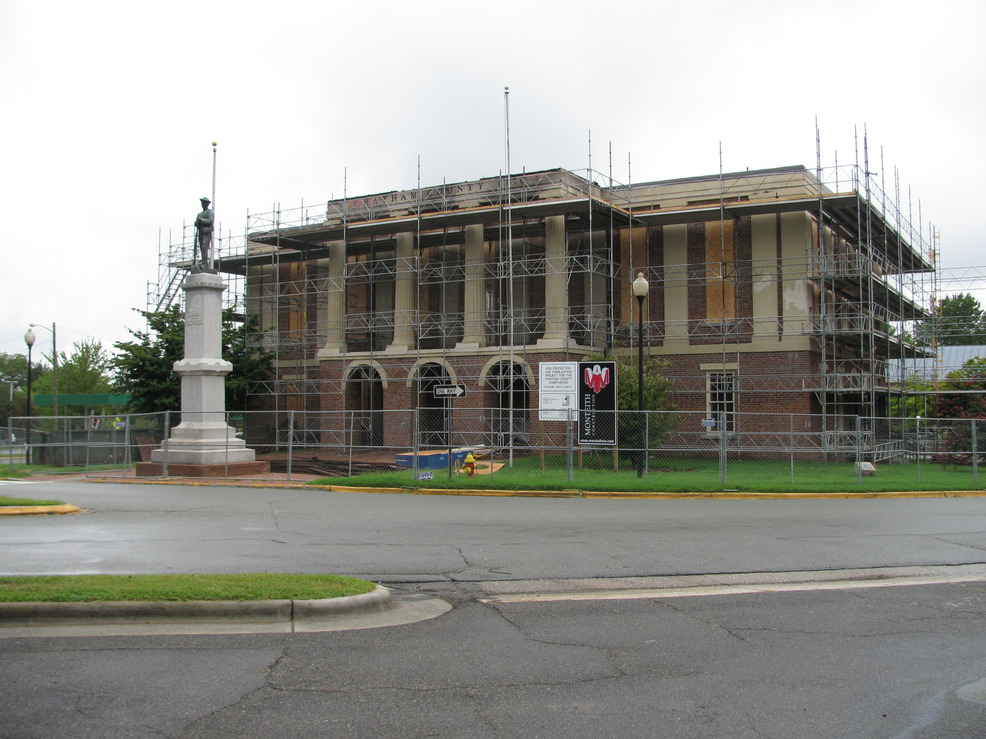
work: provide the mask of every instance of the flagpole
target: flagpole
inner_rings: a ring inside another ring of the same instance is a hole
[[[212,191],[211,195],[212,203],[211,203],[213,212],[215,215],[216,179],[217,147],[217,142],[213,140],[212,145],[213,158],[212,175]],[[209,269],[215,269],[215,254],[218,240],[215,237],[215,231],[218,224],[213,215],[213,223],[214,233],[209,256],[210,260]]]

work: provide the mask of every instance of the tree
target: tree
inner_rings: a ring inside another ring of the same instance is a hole
[[[107,393],[111,390],[110,363],[109,357],[98,340],[85,340],[73,344],[73,350],[71,355],[59,351],[57,379],[59,394]],[[56,380],[54,372],[46,372],[43,376],[33,382],[33,392],[40,394],[53,394]]]
[[[252,315],[244,322],[234,322],[232,309],[226,309],[223,314],[223,356],[233,364],[233,370],[226,378],[226,410],[246,410],[249,388],[256,383],[269,379],[273,376],[275,354],[251,342],[251,335],[256,335],[259,321],[256,315]]]
[[[889,397],[888,413],[889,417],[914,418],[918,416],[929,417],[934,416],[935,398],[929,393],[935,389],[935,382],[917,375],[910,375],[904,379],[902,384],[904,391],[901,395],[893,394]]]
[[[919,342],[929,346],[934,338],[939,345],[973,345],[986,344],[986,316],[978,300],[969,293],[960,293],[941,299],[936,305],[931,319],[918,323],[915,327],[915,335]]]
[[[638,361],[636,355],[623,355],[616,357],[606,357],[597,354],[586,361],[609,360],[616,362],[617,382],[617,406],[619,411],[626,411],[619,414],[619,438],[621,446],[636,447],[640,444],[639,424],[635,412],[638,407]],[[643,411],[674,411],[675,407],[668,398],[674,381],[665,377],[669,362],[652,358],[644,360],[643,375]],[[677,419],[669,414],[649,414],[647,418],[647,448],[655,449],[677,424]]]
[[[0,425],[7,426],[10,416],[22,416],[26,414],[26,391],[27,359],[26,355],[0,353]]]
[[[11,417],[22,417],[27,415],[27,400],[26,395],[28,354],[11,354],[0,352],[0,400],[0,425],[6,425]],[[41,361],[32,361],[31,376],[33,384],[50,368]],[[35,355],[34,359],[41,359]]]
[[[965,362],[961,368],[948,374],[940,393],[937,398],[935,415],[940,418],[954,418],[961,419],[986,418],[986,359],[975,357]],[[958,391],[976,391],[950,394],[949,390]]]
[[[131,395],[130,410],[137,413],[155,413],[178,410],[181,404],[181,388],[180,377],[173,369],[174,363],[184,357],[184,315],[177,304],[161,312],[136,311],[147,320],[148,331],[128,330],[136,340],[115,343],[117,353],[111,361],[115,374],[115,388]],[[233,364],[233,370],[226,378],[226,410],[245,410],[247,391],[251,383],[269,377],[272,371],[274,355],[270,352],[250,344],[249,336],[256,326],[256,316],[244,323],[234,323],[231,308],[223,311],[222,336],[223,357]]]
[[[27,354],[11,354],[0,352],[0,382],[8,386],[8,395],[11,386],[15,393],[19,390],[25,390],[27,382],[27,369],[28,359]],[[37,382],[40,377],[50,369],[36,353],[32,358],[32,382]]]
[[[174,305],[162,312],[137,311],[147,320],[148,331],[128,330],[137,341],[118,342],[114,345],[117,353],[112,360],[116,390],[131,394],[129,410],[138,413],[154,413],[180,409],[180,380],[172,365],[183,357],[184,333],[184,318],[178,305]]]
[[[111,391],[110,359],[98,340],[85,340],[73,344],[72,354],[59,351],[57,377],[55,371],[47,371],[33,381],[32,391],[34,395],[54,395],[56,381],[59,397],[71,394],[96,394],[107,393]],[[55,410],[53,405],[33,408],[34,415],[53,415]],[[65,415],[64,404],[59,402],[59,415]]]
[[[934,416],[944,419],[968,419],[964,421],[945,422],[938,430],[940,453],[934,456],[934,460],[944,465],[968,463],[976,455],[982,462],[986,424],[979,424],[977,419],[986,419],[986,359],[976,357],[965,362],[962,368],[948,374],[947,379],[936,398]],[[974,435],[973,424],[978,434]],[[950,390],[964,392],[949,393]]]
[[[8,384],[13,383],[14,390],[26,385],[27,367],[27,358],[26,354],[11,354],[0,352],[0,383]]]

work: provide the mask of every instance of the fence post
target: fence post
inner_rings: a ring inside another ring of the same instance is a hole
[[[350,420],[348,434],[348,443],[346,444],[348,451],[348,476],[352,477],[353,471],[353,450],[355,442],[355,411],[350,411]],[[345,417],[343,416],[342,423],[345,434]]]
[[[643,411],[644,429],[644,433],[643,470],[645,474],[649,474],[649,424],[651,412],[647,411]]]
[[[921,425],[921,417],[919,414],[916,418],[916,440],[915,444],[917,460],[917,482],[920,483],[921,479],[921,464],[922,450]]]
[[[725,486],[726,482],[726,467],[727,461],[726,444],[726,429],[724,423],[725,415],[721,410],[716,420],[719,431],[719,478],[720,486]]]
[[[794,424],[794,417],[792,414],[790,417],[790,481],[793,486],[795,482],[795,447]]]
[[[413,410],[412,427],[412,469],[415,480],[419,471],[419,445],[420,423],[419,413],[420,409],[417,404]]]
[[[90,464],[90,457],[92,441],[92,425],[94,416],[88,414],[85,418],[87,438],[86,439],[86,447],[85,464],[86,474],[88,475]]]
[[[454,464],[453,459],[453,428],[452,405],[452,398],[448,397],[446,400],[447,423],[448,469],[448,479],[452,480],[452,473]]]
[[[170,435],[170,411],[165,411],[164,426],[164,433],[162,441],[162,456],[163,460],[162,465],[162,477],[168,477],[169,473],[169,447],[168,442]]]
[[[124,439],[124,460],[123,464],[125,468],[129,469],[132,463],[131,435],[132,431],[132,416],[128,414],[125,416]]]
[[[8,454],[8,463],[11,477],[13,474],[13,436],[12,429],[13,431],[12,419],[8,418],[8,428],[7,426],[8,434],[7,438]]]
[[[567,468],[567,476],[568,482],[573,482],[573,474],[574,458],[572,425],[573,423],[573,410],[569,407],[567,411],[566,428],[566,446]]]
[[[230,415],[229,411],[225,411],[223,420],[225,424],[224,435],[224,479],[229,479],[229,431],[232,430],[229,422],[230,420]]]
[[[972,474],[974,483],[978,484],[978,461],[977,428],[977,419],[973,418],[971,422],[972,460]]]
[[[863,446],[863,442],[862,433],[863,423],[859,416],[856,416],[856,442],[854,445],[856,448],[856,462],[855,466],[856,470],[856,485],[863,485],[863,471],[859,468],[861,447]]]
[[[295,411],[290,409],[289,413],[288,424],[288,439],[287,462],[286,470],[287,472],[287,480],[291,482],[293,450],[293,438]]]

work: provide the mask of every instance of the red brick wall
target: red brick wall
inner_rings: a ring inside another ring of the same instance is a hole
[[[810,383],[800,380],[818,373],[818,356],[808,351],[798,352],[770,352],[739,354],[727,353],[724,360],[728,364],[738,364],[738,369],[731,370],[737,377],[736,411],[740,414],[815,414],[821,412]],[[700,369],[700,365],[716,363],[722,359],[716,355],[679,355],[664,358],[669,362],[668,375],[675,383],[671,394],[678,410],[702,412],[706,410],[706,371]],[[773,425],[773,421],[761,418],[756,423],[760,430]],[[778,428],[785,431],[790,424],[781,418]]]

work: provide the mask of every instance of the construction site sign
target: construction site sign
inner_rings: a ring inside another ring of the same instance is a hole
[[[593,445],[613,445],[617,444],[616,433],[617,388],[616,365],[614,361],[579,362],[579,408],[578,443]]]
[[[565,421],[574,419],[574,414],[577,410],[578,386],[578,362],[542,362],[539,366],[539,421]]]

